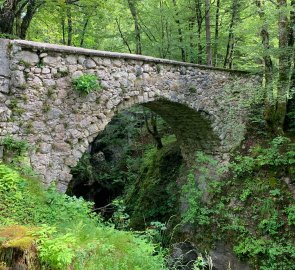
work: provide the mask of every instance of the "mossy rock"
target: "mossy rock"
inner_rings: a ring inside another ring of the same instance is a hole
[[[177,214],[179,194],[179,189],[177,181],[180,167],[182,163],[182,158],[179,146],[175,143],[170,144],[165,146],[161,149],[154,152],[154,153],[142,168],[142,175],[135,185],[132,191],[128,195],[126,201],[127,207],[130,214],[130,226],[136,229],[142,229],[152,221],[166,222],[172,215]]]
[[[12,269],[23,270],[37,270],[41,269],[40,263],[38,257],[37,251],[35,243],[35,237],[33,236],[33,232],[36,231],[36,228],[29,228],[22,226],[14,225],[0,228],[0,270]]]

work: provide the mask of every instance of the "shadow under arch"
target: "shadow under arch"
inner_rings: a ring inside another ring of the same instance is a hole
[[[211,123],[210,115],[203,111],[197,111],[187,106],[180,103],[174,102],[164,99],[160,99],[142,104],[141,105],[148,108],[163,118],[173,131],[181,148],[182,154],[187,161],[195,155],[196,151],[203,151],[209,154],[214,155],[219,152],[220,140],[216,133],[213,130]]]

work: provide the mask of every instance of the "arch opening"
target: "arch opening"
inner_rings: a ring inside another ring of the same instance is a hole
[[[210,117],[204,112],[197,112],[186,106],[178,103],[162,99],[131,107],[116,114],[102,132],[92,142],[76,167],[71,170],[73,177],[68,187],[67,193],[94,202],[95,209],[108,219],[112,217],[118,206],[114,205],[114,200],[123,196],[125,201],[128,214],[132,218],[133,227],[137,228],[148,221],[154,220],[165,221],[170,217],[179,206],[179,193],[181,189],[180,172],[181,166],[189,164],[190,159],[194,158],[195,152],[201,150],[215,155],[219,142],[210,125]],[[155,134],[151,135],[148,130],[155,131],[152,126],[152,117],[156,118],[156,128],[164,148],[160,150],[156,143]],[[137,217],[141,211],[148,211],[148,216]],[[177,195],[172,199],[171,193]]]

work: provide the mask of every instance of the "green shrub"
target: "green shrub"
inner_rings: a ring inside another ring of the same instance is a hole
[[[257,145],[249,150],[249,154],[236,156],[226,167],[228,171],[220,182],[216,181],[214,171],[218,171],[218,166],[214,165],[209,157],[201,153],[197,153],[196,165],[188,176],[188,180],[182,189],[182,196],[187,204],[182,216],[182,222],[194,225],[194,241],[200,245],[200,250],[209,250],[216,240],[228,241],[234,247],[234,251],[240,259],[248,261],[253,269],[268,270],[282,269],[287,270],[293,270],[295,261],[295,249],[294,245],[295,233],[295,214],[294,199],[290,191],[282,179],[286,176],[290,177],[290,169],[294,167],[295,157],[294,145],[288,138],[278,137],[266,143],[264,147]],[[200,189],[198,183],[207,183],[209,189]],[[204,202],[202,198],[205,192],[208,192],[208,201]]]
[[[98,79],[96,75],[90,74],[86,74],[81,76],[80,77],[73,80],[73,84],[75,89],[80,92],[84,94],[88,94],[93,91],[97,91],[101,89],[101,87]]]
[[[293,206],[288,207],[286,211],[288,219],[288,224],[291,225],[295,226],[295,205],[291,205]]]
[[[142,269],[153,270],[165,269],[163,256],[159,253],[155,255],[155,247],[144,239],[129,232],[122,232],[115,230],[112,226],[102,223],[101,218],[92,212],[92,204],[76,198],[61,194],[52,186],[46,190],[41,186],[37,180],[29,179],[24,178],[14,169],[0,162],[0,227],[4,228],[11,225],[24,225],[30,228],[35,228],[33,235],[36,240],[38,253],[43,269],[60,270],[75,269],[73,270],[92,269],[123,269]]]
[[[188,176],[188,178],[187,183],[183,186],[182,191],[182,196],[186,199],[187,207],[186,211],[183,213],[182,220],[184,224],[187,223],[195,224],[200,225],[206,225],[210,224],[210,212],[209,208],[204,205],[201,200],[203,195],[202,191],[198,188],[194,174],[191,172]]]
[[[4,146],[5,148],[6,149],[10,151],[15,152],[15,154],[19,156],[24,154],[28,149],[29,148],[29,144],[25,141],[23,140],[19,140],[14,138],[10,136],[8,136],[4,138],[0,144]]]
[[[233,162],[229,166],[235,179],[241,176],[250,175],[262,169],[269,169],[277,167],[275,166],[280,166],[284,167],[295,164],[295,158],[294,143],[293,146],[290,142],[290,139],[283,137],[276,137],[270,142],[268,147],[264,148],[257,146],[252,148],[250,155],[242,156],[237,156]]]

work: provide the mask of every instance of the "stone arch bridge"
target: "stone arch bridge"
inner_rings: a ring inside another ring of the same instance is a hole
[[[142,56],[99,51],[18,40],[11,40],[0,39],[0,139],[9,136],[28,141],[31,145],[29,154],[30,162],[34,170],[40,174],[46,184],[58,179],[58,186],[61,191],[65,191],[71,178],[70,171],[94,139],[104,128],[114,115],[118,111],[136,104],[142,104],[160,115],[172,128],[182,149],[183,156],[187,157],[198,149],[206,151],[225,159],[230,151],[239,145],[244,136],[249,104],[255,91],[260,84],[260,77],[245,72],[224,70],[174,61]],[[72,85],[73,79],[87,73],[95,74],[101,82],[102,89],[91,93],[86,96],[75,91]]]

